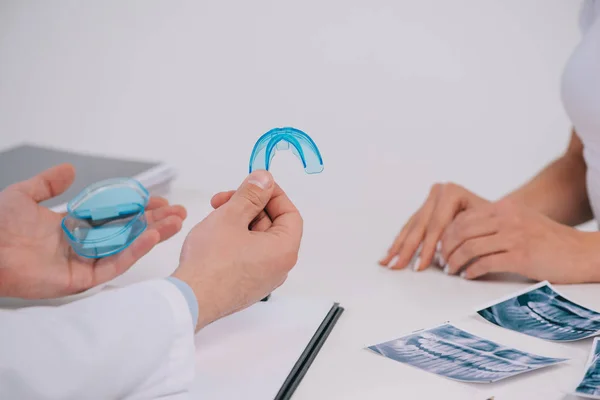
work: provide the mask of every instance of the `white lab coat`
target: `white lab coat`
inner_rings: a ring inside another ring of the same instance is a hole
[[[158,398],[183,399],[188,397],[187,389],[194,376],[194,330],[191,314],[183,294],[171,283],[164,280],[153,280],[110,291],[57,307],[31,307],[14,310],[0,310],[0,400],[69,399],[153,399]]]

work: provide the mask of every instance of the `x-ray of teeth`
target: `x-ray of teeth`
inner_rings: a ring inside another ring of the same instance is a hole
[[[600,314],[570,301],[556,292],[546,281],[541,284],[536,285],[526,292],[478,311],[478,314],[490,322],[502,327],[543,339],[554,341],[574,341],[594,336],[600,333]]]
[[[582,397],[600,399],[600,340],[596,337],[593,343],[591,352],[587,362],[585,375],[575,390],[575,394]]]
[[[549,358],[524,352],[478,337],[449,324],[445,324],[438,327],[418,332],[390,341],[368,347],[369,350],[399,362],[407,364],[435,374],[459,381],[475,383],[490,383],[519,374],[566,361],[565,359]]]

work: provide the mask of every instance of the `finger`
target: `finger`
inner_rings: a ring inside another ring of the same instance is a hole
[[[183,206],[179,205],[170,205],[151,210],[146,212],[146,220],[149,226],[150,225],[166,218],[170,216],[178,216],[181,220],[185,220],[187,216],[187,211]]]
[[[250,174],[231,198],[223,207],[227,207],[228,212],[247,227],[267,205],[271,199],[274,187],[274,183],[272,175],[267,170],[257,170]]]
[[[235,191],[231,190],[233,191],[222,192],[218,193],[212,197],[211,202],[210,201],[211,205],[214,209],[221,207],[221,206],[229,201],[235,192]]]
[[[409,264],[415,255],[416,250],[422,242],[424,238],[426,227],[431,216],[434,212],[437,201],[437,197],[442,186],[436,183],[432,188],[426,201],[421,209],[404,241],[401,244],[396,263],[390,266],[391,269],[403,269]],[[414,265],[419,265],[420,263],[419,259],[416,259]]]
[[[160,220],[149,227],[149,229],[154,230],[158,232],[160,236],[160,243],[172,237],[180,231],[182,227],[183,220],[180,216],[176,215],[172,215]]]
[[[41,202],[57,196],[66,191],[72,184],[75,178],[75,171],[73,165],[64,163],[48,169],[33,177],[25,181],[13,185],[12,189],[18,190],[27,195],[37,202]]]
[[[439,267],[444,267],[446,263],[445,260],[442,255],[441,250],[441,241],[437,241],[436,249],[434,257],[433,264]]]
[[[280,186],[276,182],[274,185],[272,196],[265,208],[265,210],[270,217],[273,222],[274,222],[279,218],[287,214],[292,213],[297,213],[298,210],[294,204]]]
[[[481,209],[468,210],[461,213],[449,224],[441,238],[442,246],[442,256],[447,260],[449,260],[458,247],[463,244],[467,240],[482,236],[488,236],[498,233],[499,229],[499,219],[492,212],[490,208],[485,207]]]
[[[475,262],[476,259],[484,257],[488,255],[508,250],[507,242],[501,234],[494,234],[496,235],[482,236],[467,240],[457,248],[447,261],[447,265],[444,269],[445,274],[453,275],[457,273],[468,264]]]
[[[460,274],[461,278],[472,280],[483,276],[489,273],[506,272],[513,272],[513,263],[510,258],[510,254],[507,252],[499,252],[501,253],[490,254],[475,261],[471,264]]]
[[[459,211],[458,204],[450,199],[445,199],[437,204],[434,212],[431,217],[427,226],[421,252],[420,262],[414,266],[414,271],[420,271],[432,264],[434,256],[435,256],[436,248],[445,229]]]
[[[113,279],[127,271],[133,265],[146,254],[155,246],[160,242],[160,236],[159,232],[153,229],[148,229],[143,233],[128,247],[123,251],[115,255],[101,259],[94,265],[93,272],[94,273],[92,287],[106,282]]]
[[[292,236],[295,241],[299,244],[303,231],[303,220],[297,208],[278,184],[274,185],[273,195],[266,207],[266,211],[272,222],[271,227],[266,231],[275,234],[287,234]]]
[[[413,223],[418,212],[411,216],[400,232],[395,239],[392,245],[388,250],[386,256],[379,261],[380,265],[384,266],[388,266],[394,258],[398,253],[400,249],[401,245],[410,231]]]
[[[169,204],[168,200],[162,197],[154,196],[152,198],[151,196],[146,207],[146,210],[150,210],[166,206]]]
[[[415,270],[421,270],[432,264],[435,254],[437,245],[442,237],[445,231],[452,221],[462,213],[468,205],[469,194],[462,187],[452,184],[448,184],[441,187],[437,199],[435,210],[431,217],[427,226],[421,254],[421,265],[415,265]]]
[[[264,232],[268,230],[272,225],[272,222],[270,218],[267,213],[263,210],[251,223],[249,226],[249,229],[256,232]]]
[[[391,269],[403,269],[409,265],[414,265],[415,261],[417,262],[420,255],[420,251],[424,229],[421,228],[423,215],[419,215],[407,230],[406,238],[401,242],[399,244],[398,252],[390,262],[389,267]]]

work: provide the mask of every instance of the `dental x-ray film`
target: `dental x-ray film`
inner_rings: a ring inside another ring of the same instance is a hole
[[[397,339],[368,347],[369,350],[399,362],[407,364],[420,369],[458,381],[473,383],[492,383],[509,377],[566,361],[566,359],[550,358],[523,352],[473,335],[450,324],[444,324],[434,328],[417,332]]]
[[[585,374],[575,390],[577,396],[596,399],[600,399],[600,340],[595,337],[585,370]]]
[[[485,308],[480,309],[477,313],[486,320],[498,326],[535,337],[552,341],[564,342],[580,340],[600,334],[600,313],[594,311],[579,305],[565,298],[555,291],[548,282],[542,282],[533,286],[520,294],[516,295]]]

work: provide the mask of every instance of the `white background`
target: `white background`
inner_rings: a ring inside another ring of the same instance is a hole
[[[371,204],[378,219],[389,213],[398,222],[407,216],[392,214],[398,200],[416,206],[434,181],[457,181],[486,196],[497,197],[521,183],[566,147],[570,125],[560,101],[560,77],[562,68],[578,40],[577,13],[580,1],[549,0],[359,1],[155,1],[49,2],[6,0],[0,1],[0,147],[28,141],[106,154],[165,160],[180,171],[180,184],[211,192],[236,186],[245,174],[252,145],[261,134],[276,126],[291,125],[309,132],[322,151],[326,169],[321,176],[305,176],[291,153],[282,153],[274,162],[273,172],[296,197],[304,192],[332,203]]]
[[[403,222],[425,197],[435,181],[456,181],[489,198],[497,198],[522,183],[565,148],[571,127],[560,102],[560,72],[579,38],[577,17],[580,1],[549,0],[359,1],[105,1],[101,2],[0,0],[0,148],[28,141],[97,153],[168,161],[179,170],[178,190],[172,198],[191,208],[184,231],[209,211],[206,196],[191,195],[236,187],[247,173],[249,154],[257,138],[272,127],[290,125],[307,131],[320,147],[326,165],[323,174],[307,176],[290,151],[275,157],[272,172],[298,205],[306,221],[301,260],[282,289],[286,294],[313,294],[341,301],[347,310],[295,396],[299,398],[397,398],[401,393],[420,398],[484,399],[490,395],[508,394],[502,399],[560,398],[581,373],[591,341],[567,347],[548,344],[470,321],[466,315],[476,306],[524,286],[518,282],[462,281],[431,270],[421,274],[388,271],[374,265]],[[362,346],[455,318],[476,334],[546,355],[567,355],[576,359],[568,366],[491,386],[477,388],[443,380],[363,352]],[[182,234],[133,267],[139,278],[154,268],[175,269]],[[579,285],[560,288],[571,298],[599,307],[595,286]]]

